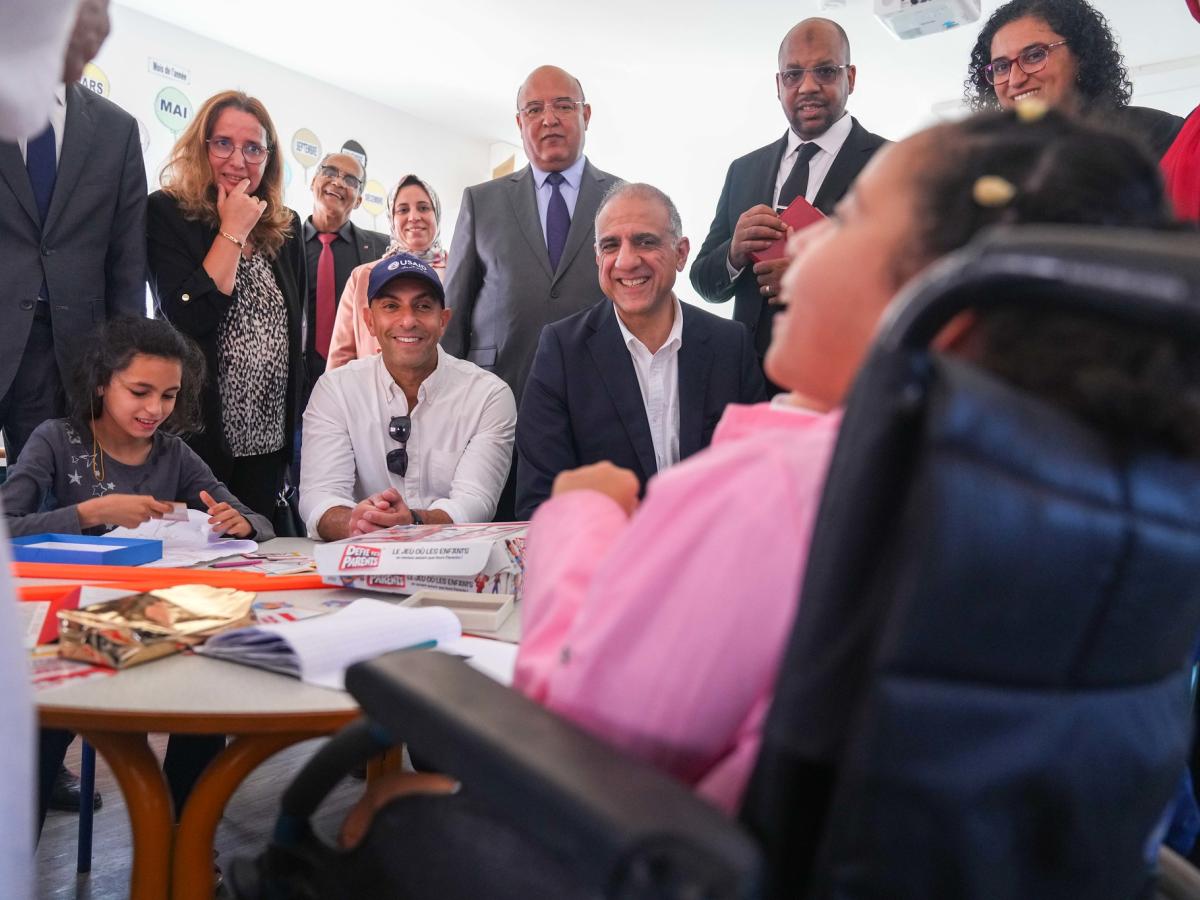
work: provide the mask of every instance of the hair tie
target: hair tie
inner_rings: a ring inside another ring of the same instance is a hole
[[[975,182],[973,188],[973,198],[978,205],[987,208],[999,208],[1007,206],[1016,195],[1016,187],[1009,181],[999,176],[988,175],[979,177]]]
[[[1048,104],[1037,98],[1029,98],[1016,103],[1015,111],[1018,121],[1027,124],[1035,123],[1043,119],[1049,110]]]

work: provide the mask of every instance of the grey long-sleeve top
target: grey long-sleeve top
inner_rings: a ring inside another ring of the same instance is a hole
[[[64,418],[44,422],[32,434],[0,489],[6,522],[12,537],[46,532],[76,534],[81,532],[77,504],[110,493],[149,495],[164,501],[180,501],[201,512],[208,509],[198,496],[202,490],[208,491],[216,501],[229,503],[251,523],[254,541],[267,541],[275,536],[270,522],[241,503],[182,439],[159,431],[154,434],[151,452],[141,465],[126,465],[105,455],[102,465],[93,466],[93,436]],[[102,533],[106,528],[95,528],[87,533]]]

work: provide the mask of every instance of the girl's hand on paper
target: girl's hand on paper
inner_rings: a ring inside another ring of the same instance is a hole
[[[210,516],[208,522],[216,533],[237,538],[247,538],[253,533],[253,529],[247,519],[235,509],[225,502],[218,502],[206,491],[201,491],[199,497],[206,507]]]
[[[102,525],[121,526],[133,529],[151,519],[161,518],[163,514],[173,511],[172,503],[160,501],[150,496],[126,494],[108,494],[108,495],[87,500],[76,506],[82,530]]]
[[[593,490],[608,496],[620,506],[627,516],[632,516],[639,504],[638,494],[640,486],[636,475],[630,470],[618,467],[606,461],[562,472],[556,478],[553,484],[551,496],[557,496],[567,492],[579,490]]]

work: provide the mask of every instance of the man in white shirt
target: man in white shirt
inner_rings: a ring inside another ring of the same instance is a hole
[[[729,402],[752,403],[764,398],[764,384],[746,328],[679,301],[673,290],[676,277],[686,264],[689,248],[676,207],[664,193],[648,184],[621,184],[606,194],[595,217],[596,258],[604,301],[543,328],[521,405],[518,426],[517,518],[528,518],[549,495],[554,478],[563,471],[605,459],[636,473],[643,488],[651,476],[708,445],[715,425]]]
[[[304,453],[301,466],[300,509],[311,538],[335,540],[398,524],[490,522],[510,466],[516,416],[513,392],[501,379],[468,362],[451,357],[438,345],[451,316],[440,279],[429,265],[412,255],[400,254],[371,271],[364,321],[381,346],[381,353],[324,373],[315,386],[304,415]]]
[[[772,319],[778,310],[779,280],[787,261],[783,258],[755,263],[749,254],[764,250],[787,231],[778,214],[799,195],[828,216],[873,154],[887,140],[866,130],[846,112],[846,103],[855,86],[856,68],[850,61],[850,45],[844,30],[830,19],[814,18],[801,21],[787,33],[778,51],[777,94],[790,128],[784,137],[734,161],[729,168],[711,228],[690,271],[690,279],[697,292],[709,302],[724,302],[735,296],[734,319],[746,325],[752,335],[760,361],[769,345]]]

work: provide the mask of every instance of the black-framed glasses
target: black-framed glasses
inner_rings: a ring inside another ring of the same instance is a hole
[[[1003,83],[1009,79],[1013,63],[1017,64],[1026,75],[1031,75],[1040,71],[1046,66],[1050,51],[1055,48],[1067,44],[1069,40],[1065,39],[1048,44],[1040,43],[1027,47],[1016,56],[1011,58],[999,57],[991,61],[984,69],[985,78],[992,85]]]
[[[239,146],[227,138],[220,137],[206,140],[206,142],[213,155],[220,159],[227,159],[231,157],[235,150],[240,150],[246,165],[257,165],[263,163],[268,157],[270,152],[269,148],[254,142],[247,142]]]
[[[406,445],[411,436],[411,418],[407,415],[391,417],[388,427],[388,433],[391,439],[399,443],[399,447],[391,450],[387,453],[386,462],[388,471],[402,478],[406,475],[408,464],[408,454]]]
[[[350,189],[357,191],[362,187],[362,180],[357,176],[353,174],[343,172],[339,169],[330,165],[321,165],[318,170],[319,174],[331,180],[340,180]]]
[[[829,64],[806,68],[788,68],[778,73],[782,86],[789,89],[797,87],[802,84],[807,74],[811,74],[818,85],[832,85],[838,78],[843,70],[850,68],[850,64],[843,64],[839,65]]]
[[[542,117],[549,107],[557,117],[566,117],[572,115],[577,109],[585,104],[586,100],[576,100],[569,98],[556,98],[548,102],[544,101],[532,101],[518,109],[521,116],[527,119],[534,119]]]

